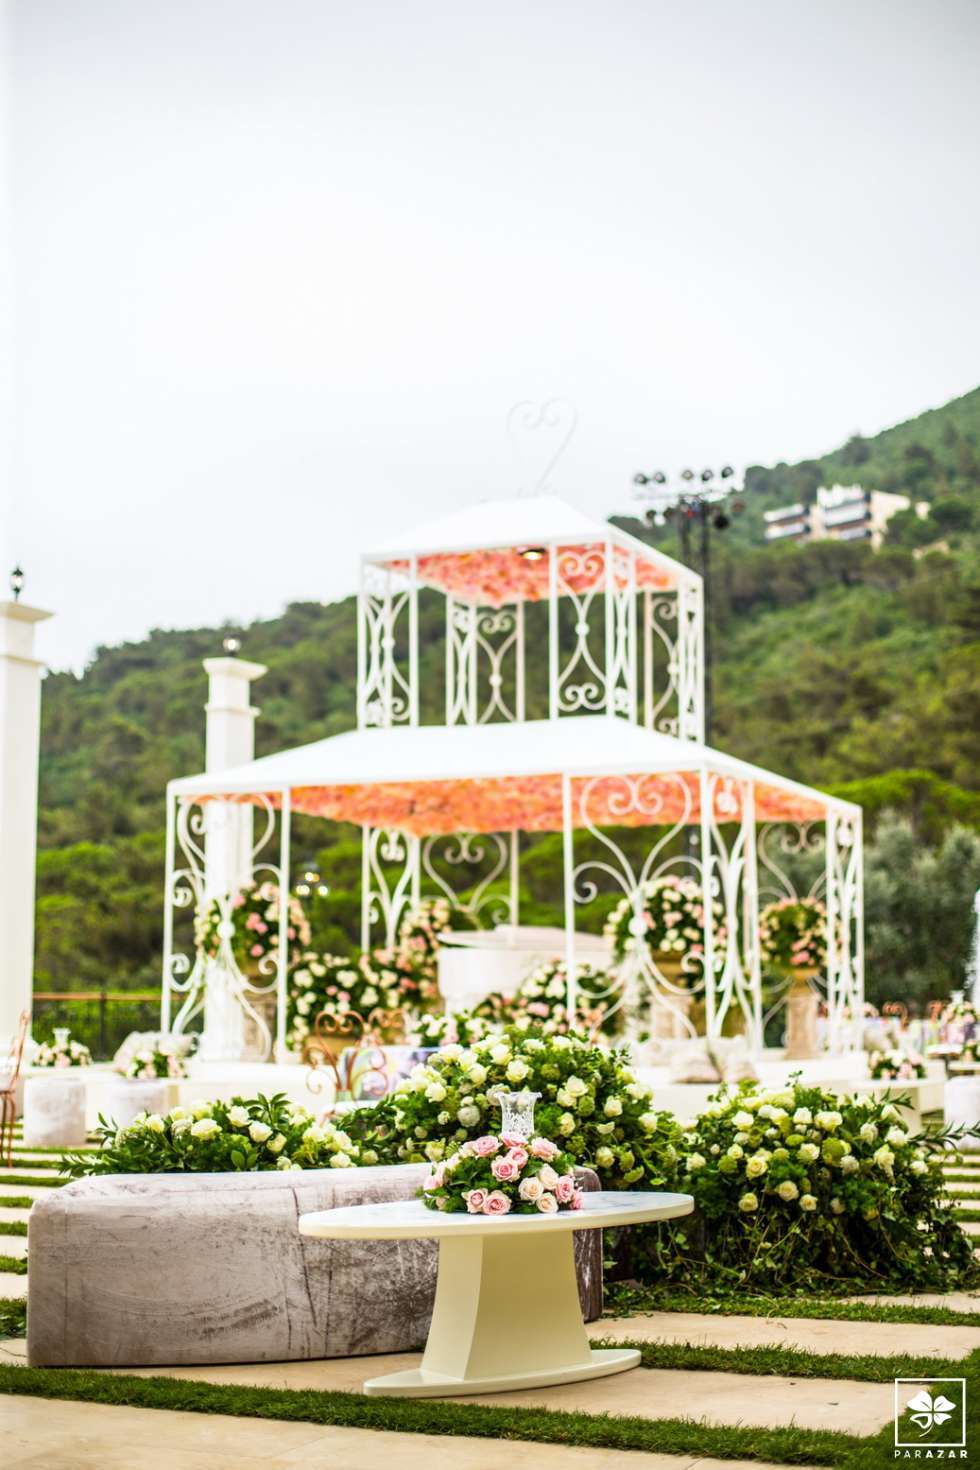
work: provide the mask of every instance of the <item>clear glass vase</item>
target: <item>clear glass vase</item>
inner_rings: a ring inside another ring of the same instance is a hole
[[[532,1136],[534,1129],[534,1105],[541,1095],[539,1092],[525,1090],[510,1092],[499,1088],[494,1095],[494,1100],[502,1111],[501,1132],[527,1139]]]

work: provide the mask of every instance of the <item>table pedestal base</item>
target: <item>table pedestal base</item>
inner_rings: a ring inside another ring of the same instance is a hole
[[[636,1349],[591,1349],[582,1319],[577,1288],[571,1231],[556,1232],[543,1226],[538,1235],[532,1222],[528,1231],[441,1238],[434,1312],[421,1368],[368,1380],[363,1390],[370,1395],[445,1396],[530,1388],[597,1377],[635,1367],[641,1359]]]
[[[588,1361],[575,1366],[488,1378],[458,1379],[427,1372],[424,1368],[400,1372],[365,1381],[363,1387],[364,1394],[415,1397],[446,1397],[542,1387],[613,1374],[639,1366],[641,1354],[637,1349],[591,1349]]]

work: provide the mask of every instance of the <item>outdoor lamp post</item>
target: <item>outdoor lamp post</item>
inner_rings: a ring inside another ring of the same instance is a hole
[[[329,886],[324,882],[316,865],[311,861],[304,865],[304,870],[301,878],[295,887],[296,895],[302,899],[308,899],[314,895],[323,898],[329,895]]]
[[[699,473],[687,467],[679,475],[680,485],[671,484],[667,475],[659,470],[648,475],[639,471],[633,478],[635,497],[647,503],[646,519],[653,526],[676,523],[681,547],[681,558],[686,565],[695,565],[703,580],[705,608],[704,627],[705,709],[705,741],[710,744],[712,711],[712,669],[710,627],[710,548],[712,531],[722,532],[731,526],[731,517],[744,511],[744,503],[739,500],[729,502],[728,498],[735,488],[733,467],[726,463],[717,474],[709,467]],[[695,526],[698,530],[696,557],[691,556]]]

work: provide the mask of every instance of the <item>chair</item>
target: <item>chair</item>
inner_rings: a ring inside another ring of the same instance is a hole
[[[17,1113],[17,1088],[30,1018],[30,1010],[25,1010],[20,1017],[17,1035],[11,1047],[9,1055],[9,1069],[0,1091],[0,1157],[7,1168],[11,1167],[12,1160],[15,1124]]]

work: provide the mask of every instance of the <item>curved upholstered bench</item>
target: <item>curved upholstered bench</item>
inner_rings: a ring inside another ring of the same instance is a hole
[[[414,1198],[427,1167],[407,1165],[263,1173],[92,1176],[49,1192],[33,1206],[29,1222],[28,1357],[33,1366],[139,1366],[300,1360],[406,1351],[425,1342],[434,1297],[437,1247],[433,1241],[327,1242],[299,1236],[299,1215],[336,1206]],[[576,1236],[576,1262],[584,1319],[597,1318],[602,1306],[601,1232],[584,1232]],[[581,1170],[584,1189],[599,1188],[594,1173]]]

